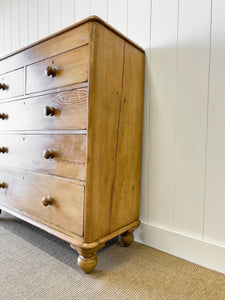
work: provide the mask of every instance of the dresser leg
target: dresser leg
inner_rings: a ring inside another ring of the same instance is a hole
[[[77,260],[77,264],[81,270],[85,272],[86,274],[91,273],[93,269],[97,266],[98,262],[98,259],[96,253],[98,252],[89,253],[85,253],[82,251],[78,251],[79,255]]]
[[[134,239],[133,230],[129,231],[127,231],[123,233],[120,236],[119,234],[118,240],[121,246],[126,247],[128,247],[132,243]]]
[[[71,247],[77,251],[79,255],[78,254],[77,264],[82,271],[87,274],[91,273],[96,266],[97,266],[98,262],[97,254],[97,250],[105,246],[103,245],[105,244],[98,245],[97,247],[89,249],[86,249],[70,244]]]

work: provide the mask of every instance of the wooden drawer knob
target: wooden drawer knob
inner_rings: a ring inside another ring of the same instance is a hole
[[[44,206],[52,205],[53,203],[53,198],[52,198],[49,196],[45,197],[43,197],[42,200],[43,207]]]
[[[47,159],[53,159],[55,156],[55,151],[51,149],[46,149],[43,154],[44,158]]]
[[[0,188],[2,189],[6,189],[7,188],[7,184],[4,182],[0,182]]]
[[[53,77],[57,76],[56,75],[57,69],[55,67],[47,66],[46,70],[45,71],[46,76]]]
[[[0,147],[0,153],[8,153],[8,148],[4,147]]]
[[[0,119],[4,120],[9,118],[8,117],[6,114],[2,113],[0,113]]]
[[[54,116],[56,111],[55,107],[46,106],[44,110],[46,116]]]
[[[6,90],[7,89],[7,85],[3,83],[0,83],[0,90]]]

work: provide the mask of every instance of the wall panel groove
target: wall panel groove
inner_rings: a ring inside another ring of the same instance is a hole
[[[211,9],[210,0],[200,0],[196,2],[195,0],[180,0],[179,9],[179,26],[178,47],[177,94],[176,117],[176,141],[175,164],[175,188],[174,211],[174,230],[180,232],[198,237],[202,237],[203,222],[204,190],[205,156],[207,111],[208,85],[208,72],[210,41],[210,19]]]
[[[150,127],[148,132],[149,136],[149,189],[148,210],[149,222],[170,228],[172,227],[174,195],[174,160],[175,144],[174,140],[175,126],[176,83],[177,69],[177,33],[178,11],[178,1],[174,0],[169,2],[165,0],[153,0],[152,5],[151,45],[150,82],[150,113],[149,117],[150,123]]]

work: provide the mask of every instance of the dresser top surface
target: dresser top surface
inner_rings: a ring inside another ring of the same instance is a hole
[[[97,16],[94,15],[75,23],[70,26],[63,29],[45,37],[37,41],[26,46],[8,54],[2,57],[0,57],[0,61],[1,61],[7,58],[23,51],[41,43],[62,34],[75,28],[85,24],[89,22],[97,22],[109,29],[119,36],[124,39],[135,47],[139,49],[140,51],[145,52],[144,49],[123,34],[112,26],[107,23],[103,20]]]

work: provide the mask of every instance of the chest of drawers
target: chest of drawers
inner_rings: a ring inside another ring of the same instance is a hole
[[[144,51],[135,44],[97,17],[91,17],[5,57],[0,60],[0,208],[70,243],[71,247],[78,251],[78,265],[86,273],[91,272],[97,264],[97,250],[104,246],[105,242],[117,236],[122,246],[128,246],[133,240],[133,231],[139,224],[139,212],[142,124],[144,77]]]

